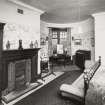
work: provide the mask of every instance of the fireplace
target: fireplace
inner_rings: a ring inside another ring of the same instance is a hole
[[[41,77],[40,76],[37,72],[38,68],[37,70],[38,62],[38,50],[40,49],[36,48],[38,49],[31,49],[19,50],[3,51],[3,70],[5,74],[2,75],[5,75],[5,80],[3,77],[3,88],[5,88],[4,92],[3,90],[3,95],[7,95],[9,93],[15,90],[18,90],[26,88],[27,85],[31,83],[36,81],[36,80]]]

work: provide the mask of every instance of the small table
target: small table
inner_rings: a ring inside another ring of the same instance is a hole
[[[49,60],[52,64],[52,69],[55,63],[56,64],[63,64],[64,66],[65,68],[65,66],[67,63],[67,62],[71,61],[71,56],[70,56],[66,54],[56,54],[51,56],[50,55]]]

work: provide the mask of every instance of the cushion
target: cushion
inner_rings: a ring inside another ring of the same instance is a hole
[[[84,92],[83,88],[77,88],[76,86],[67,84],[62,84],[60,88],[61,93],[62,92],[65,92],[67,94],[72,94],[78,96],[82,98],[84,97]],[[72,98],[72,97],[71,96],[71,98]]]
[[[94,61],[90,60],[85,60],[85,69],[87,69],[91,67],[93,64],[94,66]]]

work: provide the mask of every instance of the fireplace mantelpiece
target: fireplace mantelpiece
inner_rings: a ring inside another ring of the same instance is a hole
[[[39,76],[37,73],[38,63],[38,52],[40,48],[34,48],[36,49],[31,49],[17,50],[11,50],[3,51],[2,54],[2,70],[3,68],[2,72],[3,70],[3,75],[2,76],[6,78],[2,78],[3,80],[2,79],[3,83],[2,81],[3,88],[7,88],[8,84],[8,64],[11,62],[13,62],[26,59],[31,59],[31,82],[35,82]]]

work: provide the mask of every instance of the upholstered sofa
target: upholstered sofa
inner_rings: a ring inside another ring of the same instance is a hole
[[[78,78],[78,79],[74,81],[71,85],[69,84],[62,84],[60,87],[60,91],[62,96],[67,97],[71,97],[69,98],[75,99],[79,101],[82,101],[84,96],[84,83],[83,79],[84,81],[83,76],[83,72]]]
[[[86,96],[85,105],[105,105],[105,66],[100,66],[99,68],[92,79],[89,84],[89,88],[88,88]]]
[[[87,60],[85,63],[85,69],[84,73],[83,73],[71,84],[62,84],[60,87],[60,92],[63,97],[68,97],[72,99],[75,99],[82,102],[84,101],[86,95],[86,91],[87,91],[85,86],[85,82],[86,82],[84,79],[84,74],[85,72],[89,73],[88,78],[92,78],[92,77],[94,74],[93,70],[94,72],[95,70],[94,69],[97,69],[99,67],[100,63],[96,65],[94,61]],[[92,69],[93,69],[92,72],[89,71]]]

